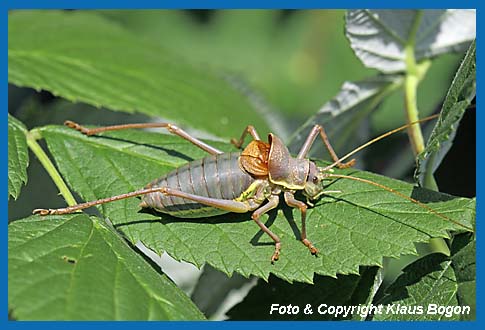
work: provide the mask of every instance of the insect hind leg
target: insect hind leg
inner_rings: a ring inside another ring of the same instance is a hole
[[[69,127],[78,131],[88,136],[98,134],[102,132],[129,129],[156,128],[165,128],[171,133],[180,137],[186,140],[205,151],[213,155],[222,154],[223,152],[215,148],[192,136],[180,128],[173,124],[167,123],[138,123],[117,125],[107,126],[90,129],[83,126],[77,123],[67,120],[64,124]]]
[[[139,196],[160,191],[161,188],[147,188],[123,194],[97,200],[83,203],[70,206],[64,208],[52,209],[37,209],[33,210],[33,214],[38,214],[42,216],[51,215],[57,215],[68,214],[98,205],[130,198]]]
[[[42,216],[49,215],[57,215],[68,214],[98,205],[144,195],[158,192],[164,194],[183,198],[209,206],[236,213],[244,213],[256,209],[260,204],[248,203],[232,200],[218,199],[195,195],[165,187],[156,187],[154,188],[148,188],[106,198],[57,209],[35,209],[32,214],[38,214]],[[141,202],[140,207],[152,207],[145,202]]]

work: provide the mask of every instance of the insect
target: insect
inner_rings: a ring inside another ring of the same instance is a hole
[[[66,121],[65,125],[87,135],[95,135],[102,132],[138,128],[165,128],[170,132],[190,142],[208,153],[207,157],[192,161],[151,182],[143,189],[115,196],[57,209],[35,209],[32,213],[41,215],[66,214],[101,204],[137,196],[141,196],[140,207],[151,209],[177,217],[186,218],[199,218],[213,216],[231,212],[240,213],[252,212],[251,217],[263,232],[270,236],[276,246],[271,257],[272,264],[280,258],[281,239],[260,220],[262,215],[279,206],[281,195],[288,206],[299,209],[301,216],[301,241],[315,256],[319,251],[308,238],[306,228],[306,214],[309,206],[324,194],[329,194],[337,191],[325,190],[324,180],[339,178],[347,178],[377,186],[418,204],[436,214],[438,213],[425,205],[390,188],[365,179],[333,173],[333,167],[348,168],[355,164],[354,158],[346,163],[342,162],[369,145],[408,127],[438,117],[434,115],[402,126],[377,137],[340,158],[336,154],[330,143],[323,127],[317,124],[313,127],[296,157],[292,157],[288,149],[276,135],[269,133],[267,142],[262,141],[254,126],[247,126],[238,140],[232,138],[231,143],[240,149],[249,133],[253,140],[240,152],[225,153],[190,135],[173,124],[165,123],[152,123],[117,125],[89,129],[71,121]],[[316,138],[320,137],[334,162],[328,166],[320,167],[306,157]],[[296,199],[294,195],[300,190],[306,198],[306,202]]]

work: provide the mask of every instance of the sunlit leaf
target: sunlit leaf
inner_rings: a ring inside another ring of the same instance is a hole
[[[79,215],[51,216],[48,221],[37,217],[32,217],[17,221],[9,225],[9,271],[8,275],[9,295],[9,306],[12,316],[19,320],[187,320],[199,320],[204,318],[187,296],[165,275],[158,273],[115,233],[98,218]]]

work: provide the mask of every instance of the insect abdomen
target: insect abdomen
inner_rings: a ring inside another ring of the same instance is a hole
[[[221,199],[233,199],[239,197],[250,185],[254,180],[251,176],[241,169],[238,160],[241,153],[223,153],[225,154],[211,155],[201,159],[192,161],[170,172],[166,175],[151,182],[146,188],[167,187],[173,189],[200,196]],[[211,207],[185,199],[177,197],[164,195],[161,193],[152,193],[143,196],[142,200],[149,207],[161,212],[170,214],[177,217],[197,218],[217,215],[227,213],[226,211]]]

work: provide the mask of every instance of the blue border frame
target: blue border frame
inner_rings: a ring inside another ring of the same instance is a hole
[[[142,0],[132,2],[125,0],[118,1],[114,0],[108,0],[98,1],[88,0],[84,1],[76,0],[69,1],[63,0],[47,0],[42,2],[34,0],[25,0],[23,1],[6,1],[6,8],[89,8],[93,9],[118,8],[162,8],[195,9],[217,9],[221,8],[256,9],[276,8],[282,9],[325,8],[332,9],[355,8],[425,8],[429,9],[456,8],[477,8],[480,2],[477,0],[464,0],[460,1],[452,0],[443,0],[439,1],[433,0],[409,0],[397,2],[393,2],[384,0],[343,0],[339,1],[317,0],[308,1],[286,0],[249,0],[245,1],[239,0],[226,1],[218,0],[196,0],[164,1]]]
[[[360,8],[364,7],[373,8],[477,8],[477,36],[482,28],[480,21],[481,5],[480,1],[462,0],[444,0],[440,1],[424,0],[404,0],[397,2],[378,0],[361,0],[327,1],[317,0],[304,2],[295,0],[226,1],[214,0],[199,1],[195,0],[167,1],[159,2],[140,0],[135,2],[123,1],[104,1],[82,0],[62,1],[58,0],[48,1],[29,0],[23,1],[4,1],[0,2],[2,26],[1,33],[1,40],[3,45],[1,73],[8,80],[8,61],[7,42],[8,10],[26,8],[83,8],[87,9],[122,8],[183,8],[187,9],[248,8],[284,8],[288,9],[307,8]],[[7,266],[8,247],[7,226],[2,226],[3,243],[2,256],[3,265],[2,280],[3,298],[1,306],[5,316],[0,322],[1,326],[7,328],[18,328],[45,327],[51,329],[63,328],[68,326],[73,329],[79,329],[87,327],[102,328],[112,327],[132,329],[134,327],[148,329],[167,326],[174,329],[204,327],[217,327],[223,329],[245,329],[248,325],[252,327],[265,328],[269,326],[276,326],[283,329],[298,327],[316,327],[323,326],[333,328],[346,328],[358,326],[362,328],[374,327],[411,328],[418,328],[424,325],[428,328],[449,327],[484,328],[479,296],[480,298],[483,292],[480,279],[477,280],[477,322],[456,322],[444,324],[437,322],[418,323],[414,322],[388,322],[384,323],[376,322],[325,322],[324,324],[315,322],[253,322],[249,324],[245,322],[165,322],[161,323],[135,322],[19,322],[7,321],[8,302],[7,283]],[[484,131],[477,130],[477,165],[482,164],[483,157],[482,150],[484,135]],[[3,160],[2,165],[4,173],[8,171],[7,164],[7,144],[3,142],[2,147]],[[3,128],[0,132],[3,141],[7,141],[7,115],[1,118]],[[484,179],[484,174],[478,170],[477,177],[477,196],[481,196],[483,192],[480,184]],[[481,250],[480,237],[477,241],[477,275],[481,273],[481,265],[479,257]],[[1,89],[2,104],[7,105],[8,83]],[[485,121],[485,115],[477,110],[477,128]],[[477,214],[479,219],[482,213],[480,199],[477,198]],[[477,65],[477,86],[481,80],[480,65]],[[7,213],[7,200],[2,200],[2,210]],[[477,41],[477,62],[481,51],[480,41]],[[7,195],[7,182],[3,186],[3,196]],[[480,233],[480,221],[477,221],[477,229]],[[477,94],[481,91],[477,87]]]

